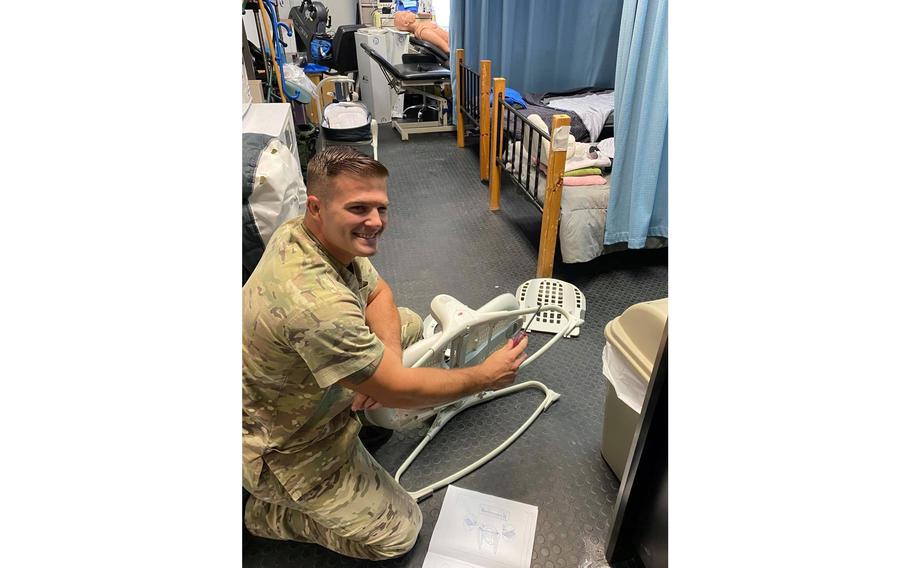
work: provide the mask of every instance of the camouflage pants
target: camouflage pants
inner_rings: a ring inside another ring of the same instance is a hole
[[[416,502],[370,454],[358,440],[349,462],[297,501],[292,498],[273,474],[265,467],[256,487],[249,488],[251,495],[246,506],[244,519],[247,529],[254,535],[267,538],[315,543],[346,556],[372,560],[395,558],[408,552],[415,543],[422,524],[422,514]],[[422,321],[416,313],[406,308],[399,308],[403,349],[419,340],[422,334]]]

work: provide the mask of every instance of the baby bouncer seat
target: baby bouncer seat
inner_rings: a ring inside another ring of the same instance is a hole
[[[560,340],[582,324],[584,320],[556,305],[547,305],[522,308],[514,294],[504,293],[476,310],[472,310],[451,296],[438,294],[431,302],[431,314],[424,322],[425,338],[406,349],[403,354],[403,362],[406,367],[430,366],[444,368],[466,367],[479,363],[514,337],[520,330],[525,318],[534,313],[553,310],[565,316],[565,327],[520,365],[520,369],[530,364]],[[539,381],[530,380],[498,390],[481,392],[437,407],[420,409],[402,409],[382,408],[364,411],[362,422],[394,430],[408,430],[417,428],[430,419],[434,419],[423,439],[395,473],[395,480],[399,482],[402,475],[418,455],[445,425],[460,412],[476,405],[522,390],[533,388],[541,391],[546,397],[526,422],[507,439],[489,453],[468,466],[437,482],[409,494],[418,500],[474,471],[504,450],[527,429],[539,415],[561,396]]]
[[[320,128],[320,135],[317,143],[320,151],[330,144],[350,145],[354,146],[369,144],[372,148],[372,158],[378,160],[378,123],[372,117],[366,106],[359,102],[346,100],[329,104],[323,110],[320,97],[316,97]],[[322,94],[325,83],[335,83],[341,85],[344,98],[353,98],[352,89],[355,81],[347,77],[331,76],[320,81],[316,91]]]

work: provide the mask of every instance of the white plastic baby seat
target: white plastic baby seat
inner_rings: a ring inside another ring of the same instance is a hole
[[[514,295],[506,293],[495,298],[477,310],[473,310],[449,295],[437,295],[431,303],[431,313],[437,324],[435,333],[407,348],[402,355],[405,367],[430,366],[444,368],[455,368],[478,364],[517,333],[525,315],[536,311],[538,307],[522,308]],[[486,463],[501,452],[523,433],[539,415],[561,396],[538,381],[526,381],[503,389],[478,393],[434,408],[418,409],[394,409],[384,408],[365,411],[364,418],[367,423],[395,430],[414,429],[435,415],[435,419],[421,442],[398,469],[394,478],[399,482],[402,475],[422,450],[456,414],[475,405],[521,390],[533,388],[543,391],[545,398],[528,420],[506,440],[486,455],[463,469],[435,483],[409,494],[418,500],[470,473]],[[542,308],[555,310],[565,315],[566,327],[541,348],[522,363],[521,369],[532,362],[583,322],[559,306],[549,305]]]
[[[318,139],[319,148],[323,149],[330,144],[356,145],[369,144],[372,148],[373,159],[378,159],[378,122],[372,118],[366,106],[358,102],[334,102],[323,108],[321,97],[316,97],[317,112],[319,117],[320,135]],[[323,93],[325,84],[338,84],[347,89],[352,89],[355,83],[351,78],[338,76],[329,76],[322,80],[317,87],[318,93]]]
[[[370,114],[366,107],[359,103],[353,102],[338,102],[325,107],[322,125],[334,129],[347,129],[368,126],[371,119]]]

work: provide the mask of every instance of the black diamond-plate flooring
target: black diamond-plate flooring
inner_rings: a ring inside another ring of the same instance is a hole
[[[533,568],[604,566],[604,545],[619,483],[600,455],[605,384],[601,369],[604,325],[634,303],[667,297],[667,250],[618,252],[584,264],[562,265],[558,257],[553,276],[576,284],[586,297],[587,315],[580,337],[562,341],[520,373],[518,380],[540,380],[563,396],[505,451],[478,470],[456,482],[461,487],[538,506],[539,512],[532,563]],[[487,210],[487,186],[479,182],[477,143],[458,149],[453,134],[416,135],[404,143],[388,125],[380,128],[379,159],[389,168],[390,224],[382,238],[379,252],[372,260],[380,273],[392,286],[397,304],[428,315],[430,300],[439,293],[449,293],[471,307],[478,307],[501,292],[514,292],[522,282],[535,277],[540,213],[504,179],[500,213]],[[544,396],[537,391],[524,391],[467,410],[447,425],[402,477],[403,486],[414,491],[467,465],[503,441],[526,420]],[[244,545],[244,567],[346,567],[367,564],[312,545],[252,538]],[[441,490],[420,502],[425,522],[414,549],[404,557],[375,564],[392,567],[421,567],[446,491]],[[397,434],[375,453],[379,462],[393,473],[422,438],[425,429]],[[551,335],[532,332],[529,353],[541,346]]]

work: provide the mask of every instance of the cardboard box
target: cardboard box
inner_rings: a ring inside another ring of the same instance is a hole
[[[248,83],[250,90],[253,103],[264,103],[264,98],[262,88],[262,81],[258,80],[249,80]]]

